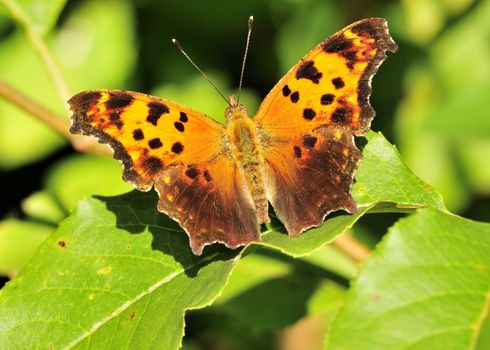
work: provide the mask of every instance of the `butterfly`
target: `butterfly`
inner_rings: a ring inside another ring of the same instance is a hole
[[[168,100],[136,92],[116,90],[90,90],[79,93],[68,101],[73,114],[70,132],[93,136],[113,149],[114,157],[122,162],[124,179],[143,192],[154,187],[159,194],[158,209],[179,223],[189,236],[191,249],[197,255],[201,255],[204,246],[217,242],[235,248],[260,239],[260,225],[269,222],[269,202],[290,236],[296,236],[309,228],[321,225],[326,216],[333,211],[342,210],[352,213],[356,211],[356,204],[350,193],[355,169],[362,155],[354,143],[354,136],[365,135],[375,114],[369,103],[372,77],[386,57],[386,51],[396,52],[397,46],[389,34],[386,19],[370,17],[351,24],[319,44],[296,64],[275,86],[266,97],[253,118],[249,118],[246,108],[231,96],[225,112],[226,126],[201,113]]]

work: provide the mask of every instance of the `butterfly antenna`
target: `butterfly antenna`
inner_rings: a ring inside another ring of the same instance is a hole
[[[241,71],[239,85],[239,89],[237,99],[237,105],[238,103],[240,98],[242,87],[243,78],[246,61],[248,53],[248,51],[252,29],[253,20],[253,16],[250,16],[248,20],[248,30],[247,34],[246,45],[244,55],[243,57]]]
[[[178,49],[194,67],[213,87],[223,98],[227,103],[227,104],[231,106],[230,102],[218,88],[209,78],[197,65],[188,55],[180,44],[176,39],[172,39],[172,41],[176,46]]]

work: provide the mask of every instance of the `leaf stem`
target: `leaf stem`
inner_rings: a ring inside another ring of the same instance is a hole
[[[21,25],[25,32],[26,36],[33,46],[43,62],[54,83],[57,91],[64,105],[67,109],[67,102],[71,95],[64,79],[56,63],[54,58],[43,39],[29,24],[21,8],[12,0],[2,0],[2,2],[15,20]]]
[[[346,255],[351,258],[357,263],[360,264],[364,262],[370,255],[370,250],[365,245],[360,242],[350,234],[346,231],[345,233],[337,237],[332,243],[335,247],[341,251]]]
[[[72,135],[69,131],[69,124],[68,120],[41,105],[15,88],[0,79],[0,95],[21,109],[34,116],[52,128],[60,135],[69,140],[71,139]]]
[[[21,109],[35,117],[57,132],[61,136],[69,141],[77,151],[105,155],[110,155],[112,154],[110,150],[107,146],[97,143],[94,139],[83,136],[74,135],[69,132],[70,125],[68,120],[48,109],[5,82],[0,79],[0,97],[3,97]]]
[[[71,96],[67,85],[53,57],[44,40],[40,37],[33,31],[29,29],[26,29],[26,33],[32,44],[36,49],[38,53],[45,65],[47,70],[51,76],[59,96],[61,98],[62,102],[66,109],[68,109],[67,101]]]

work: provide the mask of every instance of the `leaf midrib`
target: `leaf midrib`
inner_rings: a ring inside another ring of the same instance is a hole
[[[154,284],[145,290],[140,293],[135,297],[131,300],[129,300],[124,303],[116,309],[109,315],[94,323],[94,325],[87,331],[80,336],[69,343],[64,349],[71,349],[88,337],[95,333],[97,330],[110,321],[121,314],[127,309],[139,301],[146,296],[152,293],[160,287],[174,279],[174,278],[191,269],[208,261],[213,260],[219,254],[217,253],[202,260],[195,264],[189,266],[179,271],[177,271],[158,281]]]
[[[488,292],[486,296],[486,299],[481,311],[477,319],[469,346],[470,350],[476,349],[477,344],[479,335],[480,335],[483,324],[489,313],[490,307],[490,286],[489,284]]]

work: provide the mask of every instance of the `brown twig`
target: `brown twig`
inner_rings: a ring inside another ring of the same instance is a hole
[[[359,264],[363,263],[369,256],[371,252],[366,246],[361,243],[350,234],[346,232],[335,239],[332,243],[335,247],[351,258]]]
[[[69,141],[75,149],[81,152],[86,152],[107,155],[111,155],[112,154],[109,148],[96,142],[92,138],[70,134],[69,129],[70,125],[69,120],[59,115],[43,106],[4,81],[0,80],[0,97],[3,97],[21,109],[35,117],[54,130],[61,136]]]
[[[49,110],[4,81],[0,80],[0,95],[21,109],[35,116],[54,130],[60,135],[69,140],[72,136],[69,131],[69,121],[61,116],[50,110]]]

